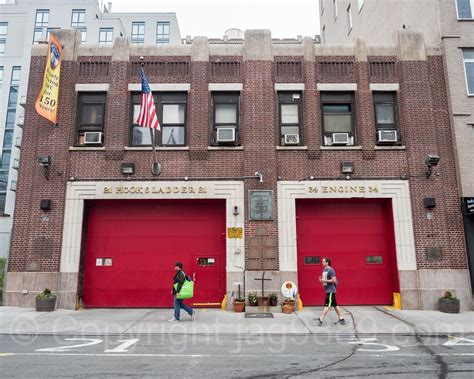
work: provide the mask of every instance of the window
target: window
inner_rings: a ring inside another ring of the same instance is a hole
[[[156,44],[169,44],[170,40],[170,23],[168,22],[159,22],[158,21],[157,26]]]
[[[71,27],[81,32],[81,42],[86,42],[87,34],[87,28],[85,25],[85,18],[86,10],[84,9],[73,9],[72,12],[71,23]]]
[[[319,0],[320,14],[321,15],[323,15],[324,11],[324,0]]]
[[[71,26],[74,27],[84,26],[85,24],[85,13],[86,13],[85,9],[73,9],[72,12],[71,22]]]
[[[457,9],[457,13],[458,19],[473,19],[474,17],[474,0],[456,0]]]
[[[350,3],[347,9],[347,22],[348,34],[350,34],[352,29],[352,17],[351,10],[351,6]]]
[[[85,132],[103,132],[104,128],[105,119],[106,93],[97,92],[95,93],[79,93],[78,104],[77,142],[78,145],[85,145]]]
[[[161,133],[155,133],[156,140],[155,143],[159,146],[186,146],[186,117],[187,93],[163,93],[154,95],[155,105],[161,127]],[[138,126],[135,122],[138,116],[140,108],[140,93],[132,94],[132,105],[133,103],[132,113],[131,146],[147,146],[151,145],[151,138],[150,129]]]
[[[302,114],[301,109],[301,93],[293,93],[284,92],[278,93],[279,107],[280,133],[280,145],[301,145],[301,120],[300,118]]]
[[[35,25],[34,30],[33,43],[38,43],[39,40],[43,40],[47,38],[47,28],[49,21],[49,9],[38,9],[36,12]]]
[[[321,94],[321,99],[324,140],[324,145],[354,145],[355,129],[354,95],[352,92],[351,92],[327,92]]]
[[[358,12],[360,12],[363,7],[364,3],[364,0],[358,0]]]
[[[463,49],[463,56],[465,72],[467,88],[468,95],[470,96],[474,96],[474,49]]]
[[[239,132],[239,123],[240,95],[237,93],[233,93],[213,93],[212,97],[213,105],[213,144],[224,144],[237,145],[240,139]]]
[[[378,144],[395,143],[400,142],[400,135],[398,125],[397,103],[396,98],[396,92],[373,92],[374,103],[374,107],[376,130],[377,135],[376,138]]]
[[[6,44],[6,40],[8,28],[8,23],[6,22],[0,22],[0,54],[5,54]]]
[[[99,45],[111,45],[113,41],[113,28],[100,28],[99,31]]]
[[[333,7],[334,19],[334,23],[337,20],[338,14],[337,0],[333,0]]]
[[[18,85],[20,81],[21,73],[21,67],[19,66],[14,66],[12,69],[11,84],[14,85]]]
[[[133,22],[132,24],[131,43],[134,44],[144,44],[145,28],[145,23],[143,22]]]
[[[60,30],[60,28],[56,28],[56,27],[54,28],[47,28],[47,34],[46,38],[49,42],[50,36],[52,31],[56,30]]]

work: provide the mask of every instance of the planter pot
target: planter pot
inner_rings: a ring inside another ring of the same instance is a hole
[[[269,301],[269,305],[272,306],[277,306],[278,300],[277,298],[270,298]]]
[[[240,313],[245,311],[245,302],[233,302],[234,312]]]
[[[286,302],[282,304],[282,312],[286,314],[290,314],[294,312],[295,308],[295,303],[293,302]]]
[[[52,298],[50,298],[36,299],[36,311],[45,312],[55,311],[56,301],[56,297]]]
[[[439,310],[444,313],[459,313],[460,311],[460,303],[459,299],[446,299],[442,298],[440,299],[439,300]]]
[[[268,306],[269,304],[269,298],[267,297],[258,297],[258,306]]]

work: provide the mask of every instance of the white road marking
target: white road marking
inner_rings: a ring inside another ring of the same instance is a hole
[[[400,350],[400,348],[396,346],[375,342],[373,341],[377,341],[377,338],[362,338],[362,339],[355,341],[351,341],[347,343],[352,344],[358,344],[374,346],[381,346],[385,348],[381,349],[370,349],[358,348],[357,351],[376,352],[389,352],[396,351]]]
[[[44,352],[55,352],[67,350],[71,350],[77,348],[83,347],[90,346],[102,343],[103,339],[81,338],[66,338],[65,341],[90,341],[82,344],[64,346],[48,348],[44,348],[35,350],[35,351]]]
[[[119,353],[128,352],[128,348],[139,341],[141,340],[139,339],[129,339],[127,340],[120,340],[117,342],[123,342],[122,344],[113,349],[109,349],[104,351],[106,353]]]
[[[443,346],[474,346],[474,340],[466,338],[456,337],[450,337],[451,339],[444,343]]]

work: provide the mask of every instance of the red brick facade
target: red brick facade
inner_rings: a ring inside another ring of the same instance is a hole
[[[354,56],[315,56],[313,60],[304,59],[302,55],[277,55],[272,61],[244,60],[242,55],[211,55],[208,61],[196,61],[190,56],[145,56],[146,70],[150,83],[190,83],[187,101],[187,150],[159,149],[158,156],[163,169],[159,178],[151,176],[152,152],[128,150],[130,121],[130,94],[127,84],[139,82],[137,56],[131,56],[129,61],[112,60],[108,54],[101,56],[80,56],[76,61],[64,61],[62,67],[59,103],[58,127],[54,127],[35,113],[33,105],[42,81],[45,56],[32,56],[19,177],[9,272],[39,271],[59,272],[64,218],[66,185],[72,176],[79,180],[124,180],[120,168],[121,162],[133,162],[135,166],[134,180],[158,180],[210,177],[232,178],[253,175],[257,170],[264,175],[264,183],[245,179],[245,195],[252,189],[274,190],[274,220],[270,222],[245,222],[245,236],[249,242],[257,227],[266,226],[270,237],[278,237],[277,202],[277,180],[300,181],[313,177],[327,180],[344,179],[340,167],[341,161],[353,161],[355,168],[353,179],[407,179],[410,186],[417,264],[418,269],[467,269],[467,262],[454,161],[442,56],[432,55],[425,60],[413,61],[399,60],[396,55],[368,56],[368,60],[359,60]],[[320,96],[317,83],[357,83],[355,97],[357,149],[323,149]],[[76,83],[109,83],[107,96],[104,150],[70,149],[75,140],[78,94],[75,90]],[[241,148],[229,149],[208,149],[212,127],[212,115],[210,83],[237,83],[242,83],[240,116]],[[369,83],[399,83],[398,114],[403,148],[376,149],[373,96]],[[278,98],[274,83],[304,83],[302,142],[306,149],[277,149],[279,142]],[[269,254],[262,244],[249,250],[246,245],[246,270],[278,270],[278,253]],[[53,163],[48,181],[37,163],[38,155],[51,155]],[[438,154],[441,158],[431,178],[427,179],[425,161],[427,154]],[[426,249],[433,246],[442,248],[442,259],[431,261],[426,258]],[[428,219],[423,203],[424,197],[435,197],[437,205],[431,212],[432,219]],[[52,199],[52,211],[44,212],[39,209],[40,199]]]

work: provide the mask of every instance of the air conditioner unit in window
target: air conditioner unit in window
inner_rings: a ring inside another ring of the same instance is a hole
[[[284,144],[287,145],[298,145],[300,141],[299,140],[299,135],[297,134],[285,134],[284,137]]]
[[[350,140],[349,133],[332,133],[332,145],[346,145],[350,143]]]
[[[95,144],[102,144],[102,140],[103,134],[102,132],[85,132],[84,135],[84,144],[92,145]]]
[[[377,142],[382,143],[393,143],[398,141],[398,137],[397,132],[396,130],[379,130],[377,133]]]
[[[216,141],[222,143],[235,142],[235,129],[233,128],[217,128],[216,139]]]

